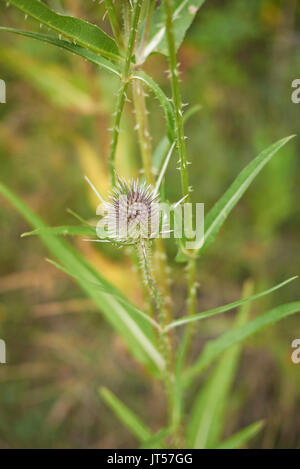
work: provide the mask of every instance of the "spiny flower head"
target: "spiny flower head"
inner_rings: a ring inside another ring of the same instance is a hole
[[[159,200],[158,195],[154,193],[153,189],[144,182],[137,180],[127,181],[118,177],[116,185],[113,189],[108,198],[102,205],[103,217],[97,227],[97,233],[99,237],[103,237],[103,228],[105,228],[105,237],[117,242],[127,244],[133,244],[137,243],[143,239],[149,240],[155,236],[159,230]],[[100,233],[98,227],[102,229]]]

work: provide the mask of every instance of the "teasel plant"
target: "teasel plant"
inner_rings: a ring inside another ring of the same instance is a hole
[[[168,164],[172,158],[178,158],[180,191],[174,205],[193,202],[193,192],[189,178],[190,163],[188,159],[184,124],[199,108],[185,107],[182,101],[178,52],[185,35],[205,0],[106,0],[98,7],[105,10],[108,34],[96,25],[79,18],[51,9],[44,0],[10,0],[9,5],[35,20],[44,27],[38,31],[0,26],[1,38],[10,33],[44,42],[78,56],[91,63],[102,73],[111,74],[119,80],[119,87],[111,120],[108,168],[111,185],[111,194],[100,194],[96,181],[87,181],[100,200],[99,213],[101,220],[97,228],[86,221],[84,216],[73,213],[80,225],[49,227],[16,195],[1,180],[0,191],[30,224],[33,230],[22,235],[39,235],[55,260],[50,261],[59,269],[74,278],[125,342],[130,352],[154,382],[161,382],[165,393],[166,405],[165,425],[156,433],[131,409],[109,390],[103,386],[99,391],[101,397],[144,448],[238,448],[244,445],[262,429],[262,421],[254,422],[224,440],[223,432],[226,421],[226,403],[235,374],[242,343],[256,332],[300,310],[300,301],[283,304],[250,319],[250,303],[284,286],[296,278],[292,277],[257,294],[253,290],[253,280],[245,283],[240,300],[206,311],[199,311],[196,276],[199,259],[216,239],[220,228],[252,182],[270,160],[293,136],[284,137],[264,150],[241,171],[228,189],[205,216],[203,239],[191,249],[187,249],[186,236],[173,240],[177,245],[176,261],[185,267],[187,284],[186,312],[180,317],[174,317],[174,306],[171,299],[170,273],[163,236],[163,215],[159,214],[156,223],[155,237],[148,225],[149,219],[133,206],[137,201],[146,206],[150,220],[157,217],[156,202],[165,201]],[[135,305],[86,260],[81,253],[60,237],[65,235],[80,236],[92,242],[112,244],[116,249],[129,248],[132,261],[138,268],[149,308],[144,311]],[[140,178],[128,181],[116,171],[116,158],[124,107],[127,100],[132,101],[142,165]],[[204,319],[236,309],[237,313],[231,329],[206,343],[196,358],[190,355],[191,347],[197,337],[195,325]],[[158,148],[153,148],[147,108],[147,93],[155,97],[165,117],[166,129]],[[170,86],[167,95],[144,69],[149,57],[155,53],[165,57]],[[105,223],[118,222],[123,209],[126,214],[126,235],[120,236],[102,230]],[[193,219],[191,215],[186,221],[187,232],[192,229]],[[202,374],[209,366],[211,371],[203,383]],[[188,397],[190,387],[194,390],[194,403]]]

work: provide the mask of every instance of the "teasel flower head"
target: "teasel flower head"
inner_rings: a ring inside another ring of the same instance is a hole
[[[103,201],[100,212],[102,211],[103,219],[97,224],[97,234],[99,238],[104,237],[118,244],[135,244],[151,240],[159,233],[159,219],[160,215],[159,206],[159,199],[151,187],[144,182],[137,180],[127,181],[118,177],[116,185],[111,192],[107,201]]]
[[[90,241],[103,242],[110,242],[119,246],[132,245],[135,247],[144,281],[148,288],[151,296],[154,299],[157,306],[161,303],[159,292],[156,287],[152,270],[151,247],[151,240],[160,234],[160,215],[159,196],[152,187],[143,182],[136,180],[127,181],[118,177],[117,182],[106,201],[101,196],[95,187],[87,177],[85,178],[102,203],[97,207],[97,214],[102,215],[102,219],[98,223],[96,229],[98,239]]]

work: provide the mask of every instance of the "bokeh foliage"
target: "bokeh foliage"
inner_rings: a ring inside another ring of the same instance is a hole
[[[139,413],[146,413],[151,428],[162,428],[161,416],[165,401],[129,357],[127,350],[72,281],[43,260],[46,254],[36,237],[20,239],[20,234],[29,228],[1,198],[0,334],[7,342],[9,366],[1,367],[0,447],[131,447],[135,444],[106,409],[96,392],[100,384],[111,388]],[[291,82],[297,75],[300,59],[297,50],[299,11],[296,0],[254,0],[250,2],[213,0],[203,5],[179,53],[183,95],[185,102],[201,105],[201,109],[186,125],[188,151],[192,162],[191,180],[194,200],[204,201],[208,210],[252,157],[278,138],[299,132],[299,106],[291,102]],[[118,80],[78,58],[56,48],[1,32],[0,69],[8,90],[7,104],[0,107],[0,177],[52,226],[65,224],[73,218],[65,212],[70,207],[91,220],[95,215],[96,201],[83,183],[83,174],[90,176],[105,193],[108,186],[107,165],[110,117],[118,89]],[[198,297],[199,309],[204,310],[239,298],[245,279],[255,279],[255,288],[259,291],[298,273],[300,220],[298,211],[299,189],[299,144],[296,138],[266,167],[234,211],[209,253],[199,261],[197,276],[201,285]],[[247,342],[229,402],[229,416],[225,436],[259,419],[266,419],[266,427],[252,443],[256,447],[297,447],[300,439],[299,402],[300,366],[290,363],[291,341],[300,335],[299,318],[295,316],[273,327]],[[76,239],[75,245],[111,282],[127,293],[136,304],[141,304],[142,294],[136,277],[124,252],[106,246],[98,248]],[[125,175],[138,175],[140,159],[131,108],[127,102],[123,119],[117,158],[118,170]],[[107,21],[103,20],[104,7],[93,2],[48,1],[53,8],[63,8],[110,31]],[[226,330],[231,321],[231,314],[199,324],[195,356],[206,340]],[[185,293],[182,265],[172,262],[176,254],[175,245],[168,243],[168,253],[175,275],[173,288],[179,317],[184,304]],[[253,313],[298,296],[297,282],[254,305]],[[167,89],[166,59],[154,54],[146,67],[163,89]],[[164,121],[157,99],[148,99],[154,144],[159,142]],[[24,30],[24,15],[1,2],[0,24]],[[168,171],[167,197],[176,201],[179,176],[174,160]],[[28,17],[25,28],[39,31],[39,25]]]

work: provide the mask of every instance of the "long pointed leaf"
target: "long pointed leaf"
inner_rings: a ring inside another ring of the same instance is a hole
[[[93,239],[89,239],[89,241],[94,242],[108,242],[120,246],[124,246],[125,244],[118,241],[113,238],[105,236],[106,233],[103,229],[103,235],[100,239],[100,228],[97,234],[96,228],[88,224],[84,224],[84,226],[67,226],[51,227],[45,226],[32,231],[23,233],[20,237],[26,237],[35,235],[48,234],[58,236],[93,236],[97,238]]]
[[[61,226],[57,227],[47,227],[39,228],[35,230],[28,232],[23,233],[20,237],[26,237],[34,235],[48,234],[65,236],[69,235],[74,236],[96,236],[96,228],[91,226]]]
[[[200,313],[181,318],[177,320],[172,322],[167,328],[170,329],[192,322],[203,319],[218,314],[231,310],[245,303],[250,302],[254,300],[264,296],[286,285],[297,278],[299,278],[295,276],[269,289],[259,293],[251,296],[248,298],[242,299],[226,305],[210,310]]]
[[[154,193],[157,194],[159,193],[159,190],[169,163],[170,159],[172,155],[173,150],[175,146],[175,141],[171,146],[167,156],[164,162],[159,175],[158,176],[154,190]]]
[[[255,318],[244,325],[235,328],[225,333],[216,339],[211,341],[205,346],[203,351],[194,365],[186,373],[186,385],[190,382],[191,378],[205,369],[210,363],[231,346],[244,340],[267,326],[277,322],[286,317],[300,311],[300,301],[296,302],[293,302],[279,306]]]
[[[67,37],[76,43],[86,48],[105,56],[116,59],[120,59],[119,51],[115,41],[97,26],[75,17],[61,15],[52,10],[44,3],[39,0],[10,0],[10,4],[37,20],[41,24],[43,24],[50,28]]]
[[[118,418],[131,432],[140,442],[144,442],[150,439],[153,435],[150,429],[126,406],[110,391],[107,388],[103,387],[99,391],[100,395],[113,411]]]
[[[198,10],[204,2],[204,0],[175,0],[173,3],[173,12],[174,32],[176,49],[179,47],[183,40],[186,32],[194,19]],[[142,60],[144,60],[153,52],[159,52],[166,55],[168,54],[168,46],[167,48],[164,20],[164,12],[163,1],[162,4],[155,10],[151,24],[148,44],[145,47],[143,53]]]
[[[162,428],[155,434],[151,438],[147,440],[141,445],[140,449],[152,449],[163,448],[163,440],[172,433],[170,428]]]
[[[243,169],[233,183],[221,198],[209,212],[205,218],[205,226],[204,243],[202,239],[201,240],[202,245],[198,252],[202,253],[215,239],[218,232],[231,210],[233,209],[251,183],[263,168],[277,152],[282,147],[295,136],[293,135],[282,139],[272,145],[262,152],[247,166]]]
[[[258,421],[253,423],[231,436],[215,447],[215,449],[238,449],[259,433],[263,426],[264,422],[262,421]]]

